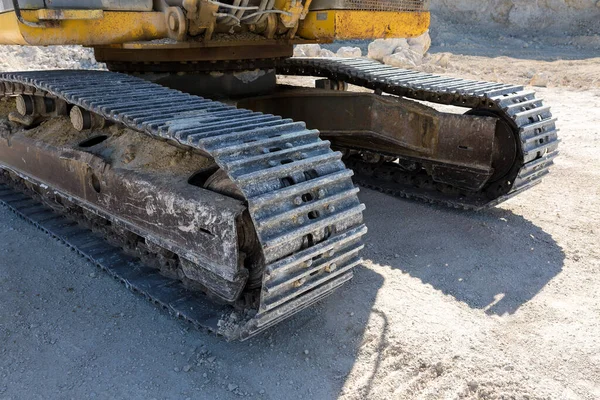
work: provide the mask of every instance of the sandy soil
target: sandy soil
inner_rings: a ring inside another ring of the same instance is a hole
[[[368,207],[365,215],[369,230],[364,265],[356,270],[356,279],[328,299],[246,343],[228,343],[210,334],[196,331],[134,295],[57,242],[0,208],[0,338],[0,398],[239,398],[311,398],[436,399],[441,398],[594,399],[600,397],[600,299],[598,236],[600,232],[600,136],[596,130],[600,120],[600,90],[579,92],[562,89],[542,89],[541,94],[552,105],[561,122],[563,145],[553,173],[543,184],[497,208],[481,213],[460,212],[406,201],[363,189],[360,197]]]
[[[468,77],[527,83],[530,69],[554,76],[540,92],[558,117],[563,143],[552,174],[539,186],[494,209],[478,213],[450,210],[398,199],[365,189],[359,195],[367,207],[365,218],[369,228],[363,266],[357,268],[354,280],[324,301],[245,343],[228,343],[208,333],[195,331],[129,291],[59,244],[0,207],[0,399],[58,398],[233,399],[243,397],[263,399],[365,399],[600,399],[600,263],[600,88],[598,82],[600,62],[587,53],[566,61],[550,61],[561,53],[542,44],[538,57],[507,48],[505,58],[494,58],[483,50],[455,43],[440,50],[439,41],[433,52],[452,51],[448,67],[432,66],[435,71]]]

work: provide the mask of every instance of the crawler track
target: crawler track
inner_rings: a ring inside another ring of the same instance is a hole
[[[526,90],[521,86],[508,85],[499,83],[483,82],[445,77],[383,65],[377,62],[365,59],[315,58],[293,58],[287,60],[276,69],[278,74],[312,76],[328,78],[407,98],[486,111],[509,123],[518,138],[518,157],[510,172],[502,179],[485,187],[485,192],[467,193],[447,193],[439,190],[435,182],[419,180],[415,184],[412,176],[395,163],[371,164],[357,159],[347,160],[348,166],[356,172],[355,179],[361,185],[395,195],[459,208],[478,209],[494,206],[524,191],[541,182],[541,178],[547,174],[554,158],[558,155],[557,147],[559,143],[555,121],[548,106],[544,106],[541,99],[535,99],[535,93]]]
[[[351,178],[352,172],[345,168],[340,153],[331,151],[328,142],[319,139],[317,131],[306,129],[304,124],[275,116],[252,112],[176,91],[123,74],[100,71],[69,71],[65,70],[0,74],[0,95],[31,94],[59,98],[116,122],[161,140],[166,140],[212,157],[244,194],[263,252],[265,263],[259,306],[255,316],[241,322],[225,334],[230,338],[248,338],[324,297],[352,277],[352,268],[360,262],[361,236],[367,231],[362,222],[363,205],[358,200]],[[144,293],[159,303],[164,284],[160,279],[155,283],[149,281]],[[199,319],[204,316],[188,313],[187,318],[196,324],[214,329],[214,324],[208,324]]]

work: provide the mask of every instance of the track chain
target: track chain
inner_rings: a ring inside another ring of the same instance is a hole
[[[542,177],[546,175],[556,156],[559,142],[555,121],[548,106],[544,106],[541,99],[536,99],[534,93],[519,86],[446,77],[384,65],[372,60],[364,59],[316,58],[290,58],[276,68],[278,74],[322,77],[340,81],[403,97],[440,104],[489,110],[509,122],[519,138],[517,162],[507,177],[499,184],[498,196],[491,198],[482,193],[446,194],[436,190],[436,185],[412,186],[396,182],[408,180],[406,176],[394,180],[394,175],[406,175],[398,165],[389,163],[375,167],[370,163],[354,161],[349,166],[356,171],[355,180],[361,185],[395,195],[458,208],[480,209],[494,206],[540,183]]]
[[[238,328],[234,336],[245,339],[319,300],[352,277],[352,268],[360,263],[361,237],[367,231],[362,222],[363,206],[359,201],[351,179],[352,171],[346,169],[339,152],[330,151],[329,142],[320,140],[316,130],[307,130],[304,123],[238,108],[218,102],[187,94],[123,74],[103,71],[62,70],[7,73],[0,74],[0,95],[33,94],[59,98],[113,121],[156,138],[195,150],[212,157],[244,194],[265,257],[265,269],[257,314]],[[154,296],[153,287],[149,287],[146,293],[150,298]]]

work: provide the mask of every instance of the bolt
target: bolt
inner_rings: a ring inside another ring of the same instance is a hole
[[[329,250],[326,254],[327,257],[333,257],[335,255],[335,251],[336,250],[333,249]]]
[[[325,189],[321,189],[323,188],[319,189],[318,188],[318,193],[317,193],[319,198],[321,198],[325,197],[326,193]]]
[[[274,160],[271,160],[268,162],[269,166],[274,167],[278,165],[279,164],[278,162]]]
[[[325,271],[330,273],[336,270],[337,268],[337,267],[336,263],[332,263],[324,269],[327,270]]]
[[[312,259],[308,259],[310,260],[306,260],[304,264],[306,268],[310,267],[311,265],[312,267],[313,261]]]
[[[303,224],[305,220],[304,221],[304,217],[300,216],[297,219],[298,224]]]
[[[299,206],[300,205],[304,202],[303,201],[301,197],[299,196],[297,197],[295,197],[293,201],[295,205]]]
[[[332,213],[335,211],[335,206],[333,205],[329,205],[328,207],[328,211]]]
[[[285,142],[285,146],[286,148],[290,148],[294,147],[292,143],[287,142],[286,144]]]
[[[268,154],[270,152],[268,148],[263,148],[262,151],[263,154]]]

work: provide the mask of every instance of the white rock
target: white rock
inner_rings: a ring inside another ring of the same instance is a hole
[[[293,57],[306,57],[306,53],[305,53],[304,49],[298,46],[295,46],[293,52]]]
[[[424,55],[429,49],[431,45],[431,39],[428,31],[423,34],[417,37],[407,39],[408,44],[409,44],[411,49]]]
[[[296,45],[294,49],[294,56],[298,56],[295,54],[299,54],[298,57],[302,56],[303,57],[318,57],[321,50],[321,49],[320,45],[316,44],[303,44],[301,45]]]
[[[401,50],[392,54],[384,57],[383,62],[388,65],[399,67],[414,67],[422,64],[423,54],[418,53],[411,49],[399,49]]]
[[[432,64],[439,66],[443,68],[448,68],[450,64],[450,53],[439,53],[434,55],[428,56],[429,58],[429,63]]]
[[[548,85],[548,78],[546,74],[542,73],[538,73],[534,75],[529,84],[532,86],[541,87],[547,87]]]
[[[337,58],[338,57],[347,58],[355,58],[360,57],[362,56],[362,52],[360,48],[356,47],[351,47],[343,46],[345,47],[340,47],[336,53]]]
[[[368,49],[368,57],[379,61],[383,61],[384,57],[388,56],[392,54],[398,49],[407,49],[410,47],[406,39],[397,38],[395,39],[377,39],[369,44]]]
[[[321,49],[319,52],[318,57],[335,57],[335,53],[327,49]]]

